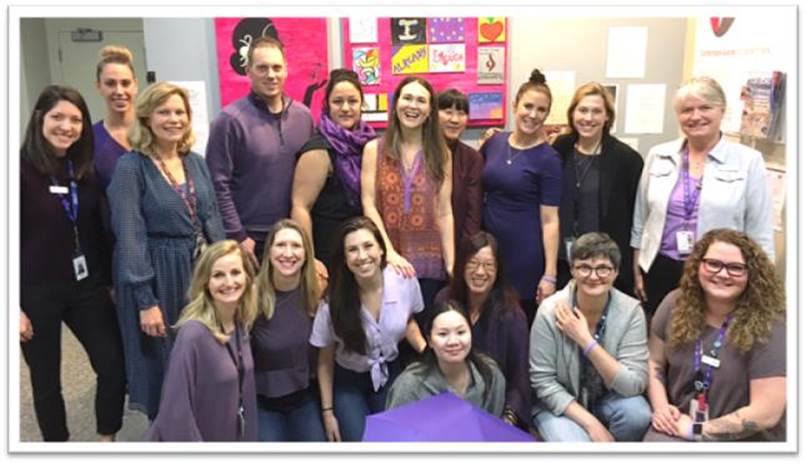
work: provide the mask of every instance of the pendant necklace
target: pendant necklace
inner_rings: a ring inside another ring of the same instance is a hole
[[[506,161],[507,165],[512,165],[513,161],[522,153],[526,150],[525,149],[517,150],[513,155],[513,150],[512,146],[508,144],[508,152]]]

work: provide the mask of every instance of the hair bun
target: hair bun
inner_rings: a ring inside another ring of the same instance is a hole
[[[99,54],[102,61],[109,58],[122,59],[130,63],[133,61],[132,53],[129,49],[124,46],[120,45],[106,45],[100,49]]]
[[[545,75],[538,69],[536,68],[532,70],[532,71],[529,78],[529,82],[535,84],[544,84],[546,83],[546,79]]]

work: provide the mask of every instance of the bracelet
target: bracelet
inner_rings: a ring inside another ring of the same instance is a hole
[[[322,412],[333,411],[333,407],[331,406],[332,407],[321,408],[321,410]]]
[[[541,280],[554,284],[556,284],[557,281],[556,277],[547,275],[543,275],[541,278]]]
[[[583,351],[584,356],[588,356],[594,347],[598,345],[598,342],[594,339],[593,338],[586,346]]]

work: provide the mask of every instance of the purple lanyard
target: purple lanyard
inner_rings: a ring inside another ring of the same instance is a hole
[[[68,217],[71,222],[73,227],[75,247],[76,253],[80,252],[79,234],[78,233],[77,222],[79,211],[79,207],[78,186],[75,180],[74,172],[74,168],[72,160],[67,160],[68,171],[70,180],[68,189],[69,191],[69,197],[60,193],[57,194]],[[59,187],[60,185],[54,176],[50,176],[53,187]]]
[[[692,195],[690,188],[689,159],[689,152],[687,148],[683,155],[682,162],[682,166],[684,185],[684,205],[685,217],[687,224],[691,221],[694,211],[699,199],[700,189],[699,184]]]
[[[724,339],[729,325],[734,315],[730,314],[725,319],[720,328],[718,335],[708,355],[718,359],[719,352],[724,343]],[[695,390],[699,393],[706,393],[710,387],[712,379],[714,366],[707,365],[702,373],[702,381],[695,378],[694,383]],[[694,368],[695,372],[701,372],[702,366],[703,346],[701,338],[696,341],[694,356]]]
[[[401,168],[403,168],[404,193],[404,213],[408,215],[411,211],[411,201],[412,187],[416,173],[420,166],[423,156],[423,152],[419,151],[416,155],[411,168],[408,172],[405,169],[401,159]]]

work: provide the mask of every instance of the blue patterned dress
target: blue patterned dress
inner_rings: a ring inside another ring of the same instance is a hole
[[[145,412],[151,419],[157,415],[164,370],[175,333],[169,330],[169,336],[164,338],[147,336],[140,328],[139,311],[158,304],[161,309],[167,327],[175,324],[182,309],[186,303],[186,295],[192,272],[192,258],[195,245],[194,226],[184,200],[165,178],[155,163],[148,157],[136,151],[127,153],[119,159],[107,192],[111,207],[113,229],[116,237],[114,260],[115,287],[119,322],[123,338],[130,407]],[[225,238],[222,224],[208,170],[202,156],[190,152],[183,160],[188,177],[193,180],[197,196],[197,210],[207,242],[211,243]]]

